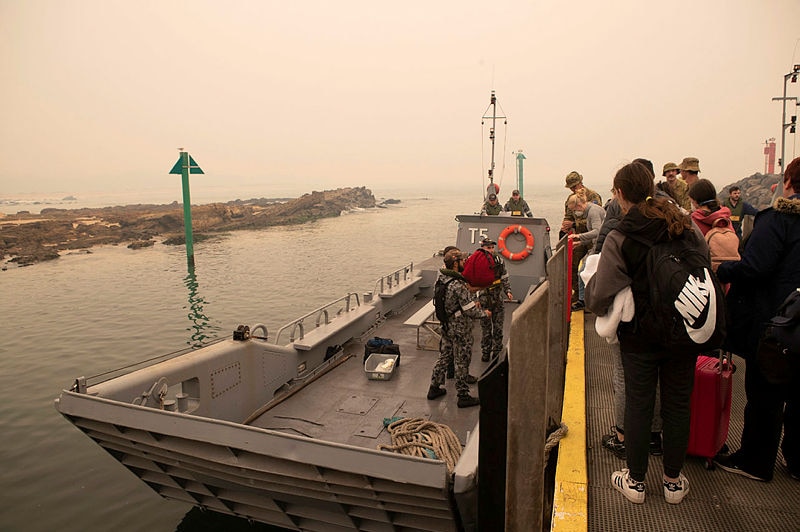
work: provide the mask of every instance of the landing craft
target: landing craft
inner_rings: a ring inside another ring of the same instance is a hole
[[[239,326],[229,338],[215,340],[199,348],[171,354],[100,376],[79,378],[55,400],[56,410],[160,495],[200,507],[294,530],[501,530],[506,516],[506,471],[536,480],[533,494],[518,492],[539,519],[548,512],[543,501],[545,425],[560,418],[564,368],[554,363],[552,392],[529,386],[540,412],[524,421],[540,420],[526,435],[525,456],[512,454],[517,445],[508,422],[508,358],[531,359],[533,350],[548,357],[548,338],[565,336],[565,323],[536,309],[554,306],[563,309],[564,293],[551,290],[550,301],[530,296],[545,282],[551,252],[548,221],[538,218],[459,214],[455,244],[464,252],[474,251],[483,236],[501,240],[516,302],[509,305],[505,328],[508,349],[490,363],[477,362],[483,372],[478,385],[480,408],[456,408],[454,394],[432,401],[426,399],[440,334],[431,299],[442,256],[437,254],[418,264],[410,263],[378,278],[366,293],[351,292],[271,332],[261,325]],[[400,418],[434,423],[440,433],[453,435],[454,445],[420,449],[389,433],[387,425]],[[365,344],[373,337],[392,339],[401,351],[394,364],[379,366],[365,355]],[[562,259],[550,277],[563,284],[566,268]],[[430,242],[432,251],[452,242]],[[552,402],[537,401],[547,393],[554,394]],[[537,341],[513,341],[533,334]],[[563,361],[563,343],[555,357]],[[511,455],[506,461],[506,438]]]

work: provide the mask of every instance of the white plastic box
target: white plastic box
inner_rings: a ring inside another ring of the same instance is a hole
[[[399,356],[395,354],[384,354],[374,353],[369,355],[364,364],[364,370],[370,380],[390,380],[394,373]]]

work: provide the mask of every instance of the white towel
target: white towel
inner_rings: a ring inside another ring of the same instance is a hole
[[[595,274],[600,257],[601,253],[588,255],[584,260],[584,269],[580,272],[580,276],[584,283],[586,285],[594,274]]]
[[[629,322],[633,319],[635,308],[631,287],[627,286],[616,295],[605,316],[597,316],[595,323],[596,332],[610,344],[618,343],[617,334],[617,329],[620,322]]]

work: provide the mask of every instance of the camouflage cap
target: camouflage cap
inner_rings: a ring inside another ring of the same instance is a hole
[[[495,246],[496,242],[488,237],[485,237],[481,240],[480,245],[483,246]]]
[[[699,165],[699,159],[694,157],[685,157],[678,168],[682,171],[688,171],[686,170],[700,172]]]
[[[662,176],[665,176],[668,171],[673,170],[680,170],[680,168],[673,162],[667,162],[663,167]]]
[[[566,177],[565,188],[571,188],[577,185],[582,183],[583,177],[579,173],[575,171],[571,171]]]

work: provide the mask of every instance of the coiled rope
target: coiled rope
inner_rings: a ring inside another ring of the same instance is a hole
[[[404,418],[390,423],[387,428],[391,436],[392,445],[378,444],[378,450],[385,450],[418,457],[438,459],[446,463],[448,472],[452,473],[461,454],[462,447],[460,442],[450,427],[421,418]]]
[[[448,472],[452,473],[462,451],[462,446],[450,427],[429,421],[424,418],[403,418],[392,422],[387,425],[387,429],[391,435],[392,445],[378,444],[377,449],[401,453],[407,455],[441,460],[446,463]],[[543,465],[547,467],[550,451],[568,434],[568,428],[566,424],[562,423],[547,436],[544,448],[544,456]]]

